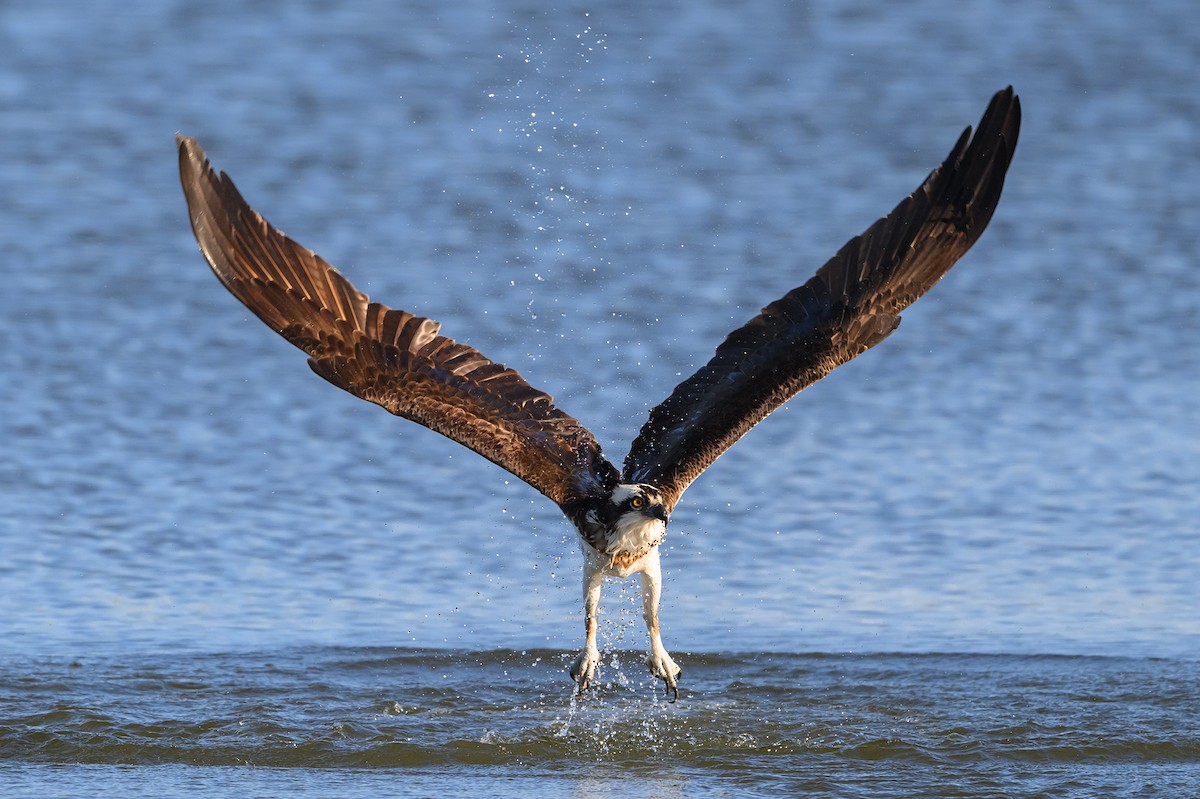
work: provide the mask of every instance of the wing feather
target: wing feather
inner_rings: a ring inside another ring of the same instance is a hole
[[[764,308],[760,314],[729,334],[706,365],[680,384],[664,402],[652,409],[624,463],[623,480],[658,485],[672,508],[686,487],[743,434],[799,391],[886,338],[899,325],[899,313],[933,286],[976,241],[993,215],[1018,138],[1021,105],[1011,86],[994,95],[973,138],[967,127],[948,156],[913,194],[901,201],[891,213],[848,242],[809,281]]]
[[[275,229],[246,203],[227,175],[215,173],[195,139],[178,136],[180,172],[194,233],[204,256],[225,287],[265,323],[308,354],[313,371],[340,388],[442,434],[480,454],[524,480],[562,506],[611,490],[619,475],[606,459],[594,437],[576,420],[555,407],[550,396],[530,386],[516,371],[494,362],[472,348],[440,335],[438,322],[372,302],[327,262]]]

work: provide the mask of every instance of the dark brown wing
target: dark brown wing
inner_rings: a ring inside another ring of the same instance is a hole
[[[438,334],[439,323],[372,302],[319,256],[288,238],[247,205],[227,174],[216,175],[195,139],[178,136],[180,173],[194,232],[205,258],[226,288],[264,322],[309,355],[312,369],[334,385],[459,442],[519,477],[562,506],[599,493],[615,484],[618,476],[591,433],[570,416],[555,408],[549,395],[531,387],[516,371],[493,362],[471,348]]]
[[[624,463],[624,481],[654,484],[664,491],[671,508],[688,485],[744,433],[797,392],[886,338],[899,325],[898,313],[931,288],[976,241],[993,215],[1017,141],[1020,119],[1019,101],[1010,87],[994,95],[973,139],[968,127],[947,158],[908,199],[847,244],[806,283],[765,308],[761,314],[727,336],[712,359],[652,410]]]

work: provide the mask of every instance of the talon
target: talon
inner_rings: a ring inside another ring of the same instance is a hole
[[[669,703],[675,703],[678,699],[679,694],[678,681],[682,675],[682,670],[677,668],[676,669],[673,677],[664,677],[664,681],[666,685],[666,690],[670,697],[668,700]]]
[[[652,674],[663,680],[669,703],[677,702],[679,692],[678,687],[678,681],[682,675],[682,671],[678,666],[662,648],[657,646],[647,659],[647,664],[650,668]]]
[[[592,682],[599,664],[599,651],[586,649],[579,654],[569,671],[571,677],[579,686],[577,694],[582,696]]]

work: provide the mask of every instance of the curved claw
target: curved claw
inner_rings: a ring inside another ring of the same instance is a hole
[[[577,695],[582,695],[591,684],[599,664],[599,652],[592,648],[585,648],[578,656],[569,670],[570,676],[579,685]]]
[[[677,667],[672,678],[663,678],[666,685],[666,689],[671,698],[667,699],[669,703],[675,703],[678,699],[679,694],[678,681],[682,676],[682,670]]]
[[[659,645],[655,648],[647,659],[647,663],[653,675],[664,681],[670,704],[678,700],[678,681],[681,677],[682,671],[679,667]]]

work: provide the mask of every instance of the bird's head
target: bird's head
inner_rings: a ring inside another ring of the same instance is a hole
[[[617,517],[627,519],[639,517],[659,520],[665,525],[669,517],[661,492],[653,486],[646,484],[619,484],[613,491],[609,499],[613,507],[613,511]]]

